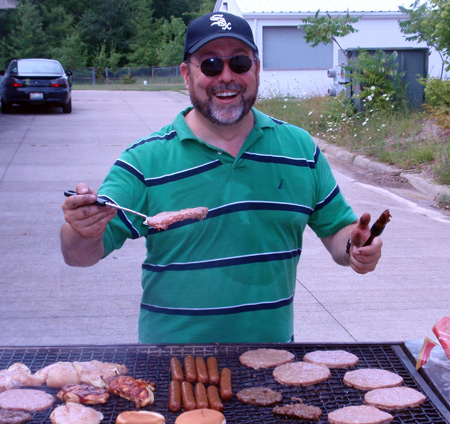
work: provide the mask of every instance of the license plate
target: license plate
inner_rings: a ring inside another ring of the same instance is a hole
[[[31,92],[30,95],[30,100],[43,100],[44,96],[43,97],[43,93],[35,92]]]

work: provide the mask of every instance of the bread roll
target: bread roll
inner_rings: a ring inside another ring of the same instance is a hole
[[[127,411],[123,412],[117,416],[116,420],[116,424],[165,424],[165,417],[159,413],[142,410],[139,411]]]
[[[175,424],[226,424],[226,420],[224,415],[218,411],[210,409],[198,409],[186,412],[179,415],[176,419]]]

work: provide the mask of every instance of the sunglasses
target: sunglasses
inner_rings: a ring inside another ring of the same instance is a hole
[[[235,73],[242,74],[247,72],[252,68],[253,60],[249,56],[243,55],[238,55],[234,56],[212,57],[206,59],[202,61],[200,65],[196,64],[192,62],[188,62],[198,67],[204,75],[211,77],[215,76],[220,75],[224,68],[224,61],[227,60],[229,68]]]

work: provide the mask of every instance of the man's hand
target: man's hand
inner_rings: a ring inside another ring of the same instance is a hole
[[[358,273],[363,274],[370,272],[374,270],[381,256],[381,249],[383,242],[379,237],[375,237],[369,246],[363,246],[370,235],[370,229],[369,225],[370,221],[370,213],[364,213],[354,227],[351,233],[351,244],[349,252],[350,257],[349,259],[349,263],[353,270]]]
[[[62,206],[65,220],[72,228],[76,232],[83,237],[98,237],[102,235],[106,228],[107,223],[116,215],[116,209],[108,207],[93,205],[97,199],[97,195],[90,187],[83,183],[79,183],[76,188],[77,196],[67,197]]]
[[[83,183],[79,183],[76,188],[77,195],[69,197],[63,203],[62,208],[64,212],[65,222],[61,229],[61,250],[66,263],[73,266],[89,266],[98,262],[104,256],[103,238],[103,234],[109,221],[116,215],[116,209],[108,207],[94,205],[98,195],[88,186]]]

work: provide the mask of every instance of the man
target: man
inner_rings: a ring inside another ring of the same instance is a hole
[[[293,303],[297,266],[301,253],[303,231],[308,224],[321,239],[337,264],[350,265],[358,274],[373,271],[380,257],[382,241],[376,237],[370,246],[361,247],[369,235],[370,215],[366,213],[359,220],[344,199],[324,157],[307,133],[299,128],[266,116],[252,107],[257,97],[260,65],[251,29],[245,20],[227,13],[206,14],[190,24],[187,31],[181,72],[193,106],[181,112],[172,124],[128,147],[111,169],[98,193],[102,198],[148,215],[200,206],[209,207],[208,217],[201,221],[187,221],[170,226],[166,231],[157,231],[144,225],[140,218],[110,208],[93,205],[98,195],[85,184],[77,184],[77,195],[66,199],[63,206],[66,221],[61,230],[62,251],[66,262],[74,266],[89,266],[123,245],[126,239],[145,236],[147,240],[147,256],[142,266],[142,295],[139,325],[139,338],[142,343],[285,342],[293,339]]]

